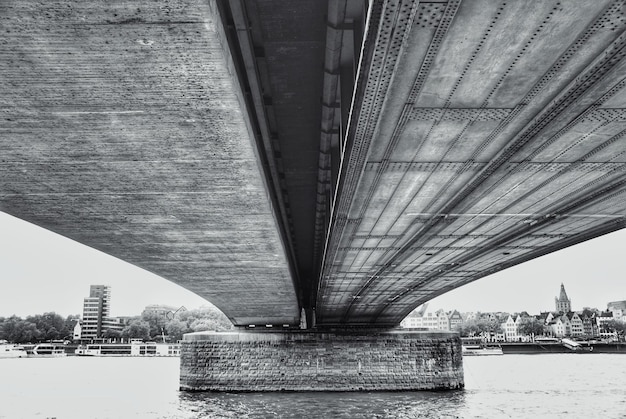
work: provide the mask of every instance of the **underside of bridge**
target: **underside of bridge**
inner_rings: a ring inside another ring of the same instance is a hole
[[[59,1],[9,0],[0,4],[0,209],[163,276],[216,304],[237,326],[266,325],[297,327],[304,308],[308,326],[396,326],[413,308],[447,291],[503,269],[626,226],[626,18],[624,1],[567,2],[563,0],[522,1],[296,0]]]
[[[624,1],[575,2],[555,1],[452,1],[444,2],[375,2],[372,6],[353,108],[346,136],[349,152],[343,164],[316,302],[318,324],[396,324],[415,307],[447,291],[490,274],[559,249],[625,227],[626,206],[626,21]]]

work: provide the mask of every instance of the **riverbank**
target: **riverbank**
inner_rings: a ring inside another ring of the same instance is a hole
[[[601,343],[579,342],[580,346],[575,348],[569,347],[561,342],[522,342],[520,343],[504,343],[500,344],[504,354],[526,354],[559,353],[610,354],[626,354],[626,343]]]

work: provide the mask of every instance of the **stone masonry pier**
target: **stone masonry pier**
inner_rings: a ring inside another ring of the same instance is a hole
[[[180,385],[181,390],[196,391],[356,391],[433,390],[458,389],[464,386],[460,338],[454,332],[426,332],[411,330],[357,330],[311,331],[268,331],[202,332],[185,334],[182,347]]]

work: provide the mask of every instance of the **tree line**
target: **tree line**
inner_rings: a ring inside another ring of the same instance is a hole
[[[71,340],[74,327],[80,315],[70,315],[65,318],[58,314],[53,312],[47,312],[45,313],[26,317],[25,320],[17,316],[13,316],[5,318],[0,316],[0,338],[15,343],[34,343],[53,340]]]
[[[501,323],[495,320],[477,319],[479,320],[471,320],[465,321],[460,325],[459,330],[461,336],[476,336],[482,333],[501,333],[502,331]]]
[[[131,318],[122,331],[110,329],[105,332],[104,337],[116,339],[121,338],[128,339],[132,338],[146,340],[160,340],[164,338],[168,341],[173,342],[182,339],[183,334],[188,333],[202,331],[223,331],[232,329],[233,325],[224,314],[215,309],[207,308],[196,309],[179,312],[172,316],[165,316],[150,312]]]
[[[174,342],[181,339],[184,333],[212,330],[217,331],[230,330],[233,326],[226,316],[218,310],[209,308],[202,308],[175,313],[175,315],[164,316],[153,313],[146,313],[128,319],[122,330],[109,329],[104,332],[103,337],[113,339],[124,338],[128,339],[133,338],[145,340],[161,340],[164,336],[167,341]],[[36,343],[54,340],[72,340],[74,328],[81,315],[70,315],[65,318],[55,312],[47,312],[23,318],[17,316],[5,317],[0,317],[0,338],[13,343]]]

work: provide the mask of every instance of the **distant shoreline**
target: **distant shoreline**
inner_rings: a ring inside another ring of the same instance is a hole
[[[609,343],[590,343],[578,342],[581,344],[580,348],[575,350],[567,347],[562,342],[550,342],[546,343],[530,342],[522,342],[520,343],[510,342],[500,344],[504,354],[534,354],[557,353],[574,353],[578,354],[609,353],[621,353],[626,354],[626,343],[621,342]]]

